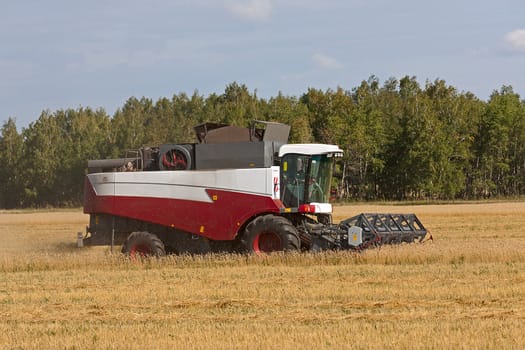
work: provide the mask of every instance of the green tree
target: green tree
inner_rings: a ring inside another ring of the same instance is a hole
[[[43,111],[37,121],[30,124],[28,128],[23,130],[24,144],[23,152],[20,164],[23,170],[24,190],[24,202],[26,206],[41,206],[56,205],[55,199],[57,195],[55,191],[58,182],[57,171],[60,165],[62,157],[60,152],[63,148],[63,142],[62,133],[56,119],[50,111]]]
[[[110,139],[110,128],[111,122],[109,117],[103,109],[94,111],[89,108],[80,108],[76,110],[70,109],[64,111],[60,110],[54,113],[58,125],[59,125],[62,142],[60,146],[60,164],[56,171],[57,181],[55,191],[56,196],[55,200],[61,205],[78,205],[81,203],[83,194],[83,180],[86,173],[87,161],[91,159],[103,159],[110,155],[111,148],[108,142]]]
[[[221,118],[220,122],[233,125],[244,126],[248,125],[253,120],[261,119],[259,100],[258,100],[255,91],[252,95],[244,84],[238,85],[235,81],[226,87],[224,92],[219,98],[221,113],[220,112]]]
[[[301,98],[301,102],[307,106],[309,113],[309,118],[311,127],[315,142],[335,144],[345,147],[348,137],[349,125],[348,121],[351,115],[353,107],[352,101],[348,93],[339,87],[336,91],[329,89],[325,92],[311,88]]]
[[[438,119],[432,107],[428,97],[421,89],[415,77],[406,76],[399,81],[399,94],[401,107],[400,114],[390,121],[390,127],[392,131],[389,135],[389,140],[386,146],[384,171],[382,175],[382,184],[385,195],[389,198],[403,199],[410,198],[422,198],[434,192],[433,177],[436,171],[436,160],[442,152],[443,143],[441,139],[442,122]]]
[[[469,100],[459,95],[454,87],[449,86],[442,80],[436,80],[432,83],[428,82],[424,90],[436,119],[436,127],[432,141],[434,147],[431,167],[432,171],[432,180],[431,185],[428,189],[431,196],[441,198],[454,198],[458,195],[465,192],[466,184],[466,173],[470,163],[469,149],[474,129],[471,126],[476,124],[467,108]]]
[[[82,197],[84,176],[87,168],[87,160],[104,158],[109,155],[111,147],[108,141],[110,133],[110,123],[109,116],[102,110],[93,111],[88,108],[80,108],[76,110],[59,110],[53,113],[44,110],[36,122],[30,124],[28,128],[23,130],[24,144],[20,164],[23,170],[22,174],[24,189],[24,206],[61,206],[80,205]]]
[[[87,160],[122,156],[126,150],[169,143],[195,142],[193,127],[205,121],[245,126],[254,120],[280,121],[291,126],[290,143],[318,142],[339,145],[345,152],[338,173],[341,192],[346,198],[371,199],[466,198],[524,195],[525,190],[525,104],[509,85],[492,94],[488,102],[481,101],[471,93],[460,93],[443,80],[428,81],[422,89],[415,77],[389,78],[382,86],[374,75],[356,87],[347,91],[340,87],[324,91],[311,88],[299,98],[280,94],[265,101],[236,81],[228,85],[222,94],[199,95],[196,90],[191,97],[182,92],[169,98],[161,98],[154,103],[151,99],[130,97],[111,119],[103,110],[85,108],[41,112],[40,118],[18,133],[14,119],[9,118],[0,131],[0,175],[3,180],[0,186],[0,207],[77,205],[81,203],[83,181]]]
[[[20,175],[22,170],[20,166],[20,161],[22,153],[23,141],[22,136],[18,133],[15,120],[10,117],[3,125],[0,134],[0,177],[2,180],[0,183],[0,208],[14,208],[22,205],[22,194],[23,187]]]
[[[153,110],[153,103],[151,99],[143,98],[139,99],[132,97],[127,100],[122,108],[116,111],[112,120],[111,127],[113,135],[112,139],[113,149],[113,156],[121,156],[123,151],[130,149],[135,149],[147,145],[148,141],[147,136],[147,131],[154,130],[155,126],[152,119],[154,115]]]
[[[300,102],[297,98],[284,96],[280,91],[277,96],[270,98],[266,107],[263,119],[271,121],[277,121],[291,126],[289,139],[289,143],[307,143],[312,142],[313,138],[312,132],[308,118],[308,111],[307,106]]]
[[[379,189],[378,176],[384,167],[384,162],[382,152],[387,140],[385,135],[386,131],[385,116],[380,107],[381,91],[379,87],[379,81],[375,76],[371,76],[367,81],[362,81],[361,85],[353,90],[352,97],[355,106],[349,119],[349,129],[346,144],[346,150],[348,155],[344,158],[348,160],[345,169],[345,185],[349,194],[358,199],[371,199],[377,197]]]
[[[481,118],[479,129],[476,139],[476,163],[477,177],[475,194],[484,197],[518,195],[523,194],[524,168],[525,160],[524,156],[525,132],[525,108],[519,97],[510,86],[504,86],[498,91],[494,91]]]
[[[190,99],[186,94],[180,94],[172,97],[172,101],[174,112],[172,126],[173,133],[170,135],[172,140],[175,140],[180,143],[188,142],[186,143],[196,142],[196,138],[193,129],[196,125],[201,123],[201,117],[203,113],[204,105],[204,100],[195,91]]]

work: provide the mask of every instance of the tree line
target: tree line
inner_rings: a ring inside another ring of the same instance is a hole
[[[470,199],[521,196],[525,190],[525,104],[509,85],[493,92],[488,101],[482,101],[471,93],[459,91],[442,80],[428,81],[422,87],[414,77],[391,78],[382,83],[373,76],[349,91],[342,88],[323,90],[310,88],[300,97],[279,95],[269,98],[261,98],[245,86],[234,82],[226,86],[224,93],[204,96],[195,91],[191,96],[184,93],[156,100],[131,97],[111,117],[104,110],[86,107],[42,112],[38,119],[19,132],[13,117],[2,124],[0,136],[0,208],[59,206],[79,206],[82,201],[84,176],[88,159],[120,158],[126,150],[169,143],[196,142],[192,126],[206,122],[215,122],[246,126],[253,120],[277,121],[291,125],[290,143],[327,143],[339,145],[345,152],[342,160],[337,166],[334,182],[340,198],[345,200]]]

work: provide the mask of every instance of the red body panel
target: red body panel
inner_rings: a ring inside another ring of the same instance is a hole
[[[86,177],[84,197],[84,212],[91,214],[109,214],[163,225],[206,237],[215,240],[231,240],[235,238],[239,229],[250,218],[263,213],[279,213],[283,206],[280,200],[275,200],[268,196],[213,189],[206,189],[207,193],[212,200],[211,202],[205,202],[168,198],[121,196],[97,196],[88,179]]]

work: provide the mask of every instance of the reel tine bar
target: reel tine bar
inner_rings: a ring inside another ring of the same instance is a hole
[[[411,243],[417,239],[421,242],[426,235],[427,231],[415,214],[402,214],[380,213],[363,213],[343,221],[341,224],[348,226],[357,226],[362,228],[365,241],[371,238],[379,238],[382,244],[393,244],[405,242]]]

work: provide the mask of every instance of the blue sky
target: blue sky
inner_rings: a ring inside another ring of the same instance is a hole
[[[156,99],[184,92],[191,94],[196,90],[201,94],[222,93],[226,85],[234,81],[246,85],[262,97],[276,96],[280,91],[286,95],[300,96],[310,87],[322,89],[341,87],[350,90],[373,74],[383,82],[390,77],[416,76],[421,83],[439,78],[461,91],[469,91],[484,100],[503,85],[510,85],[525,99],[525,0],[445,0],[437,1],[403,0],[155,0],[148,1],[116,0],[68,1],[64,0],[2,1],[0,15],[0,123],[14,116],[19,127],[25,127],[39,117],[41,111],[83,107],[103,108],[111,115],[131,96]]]

